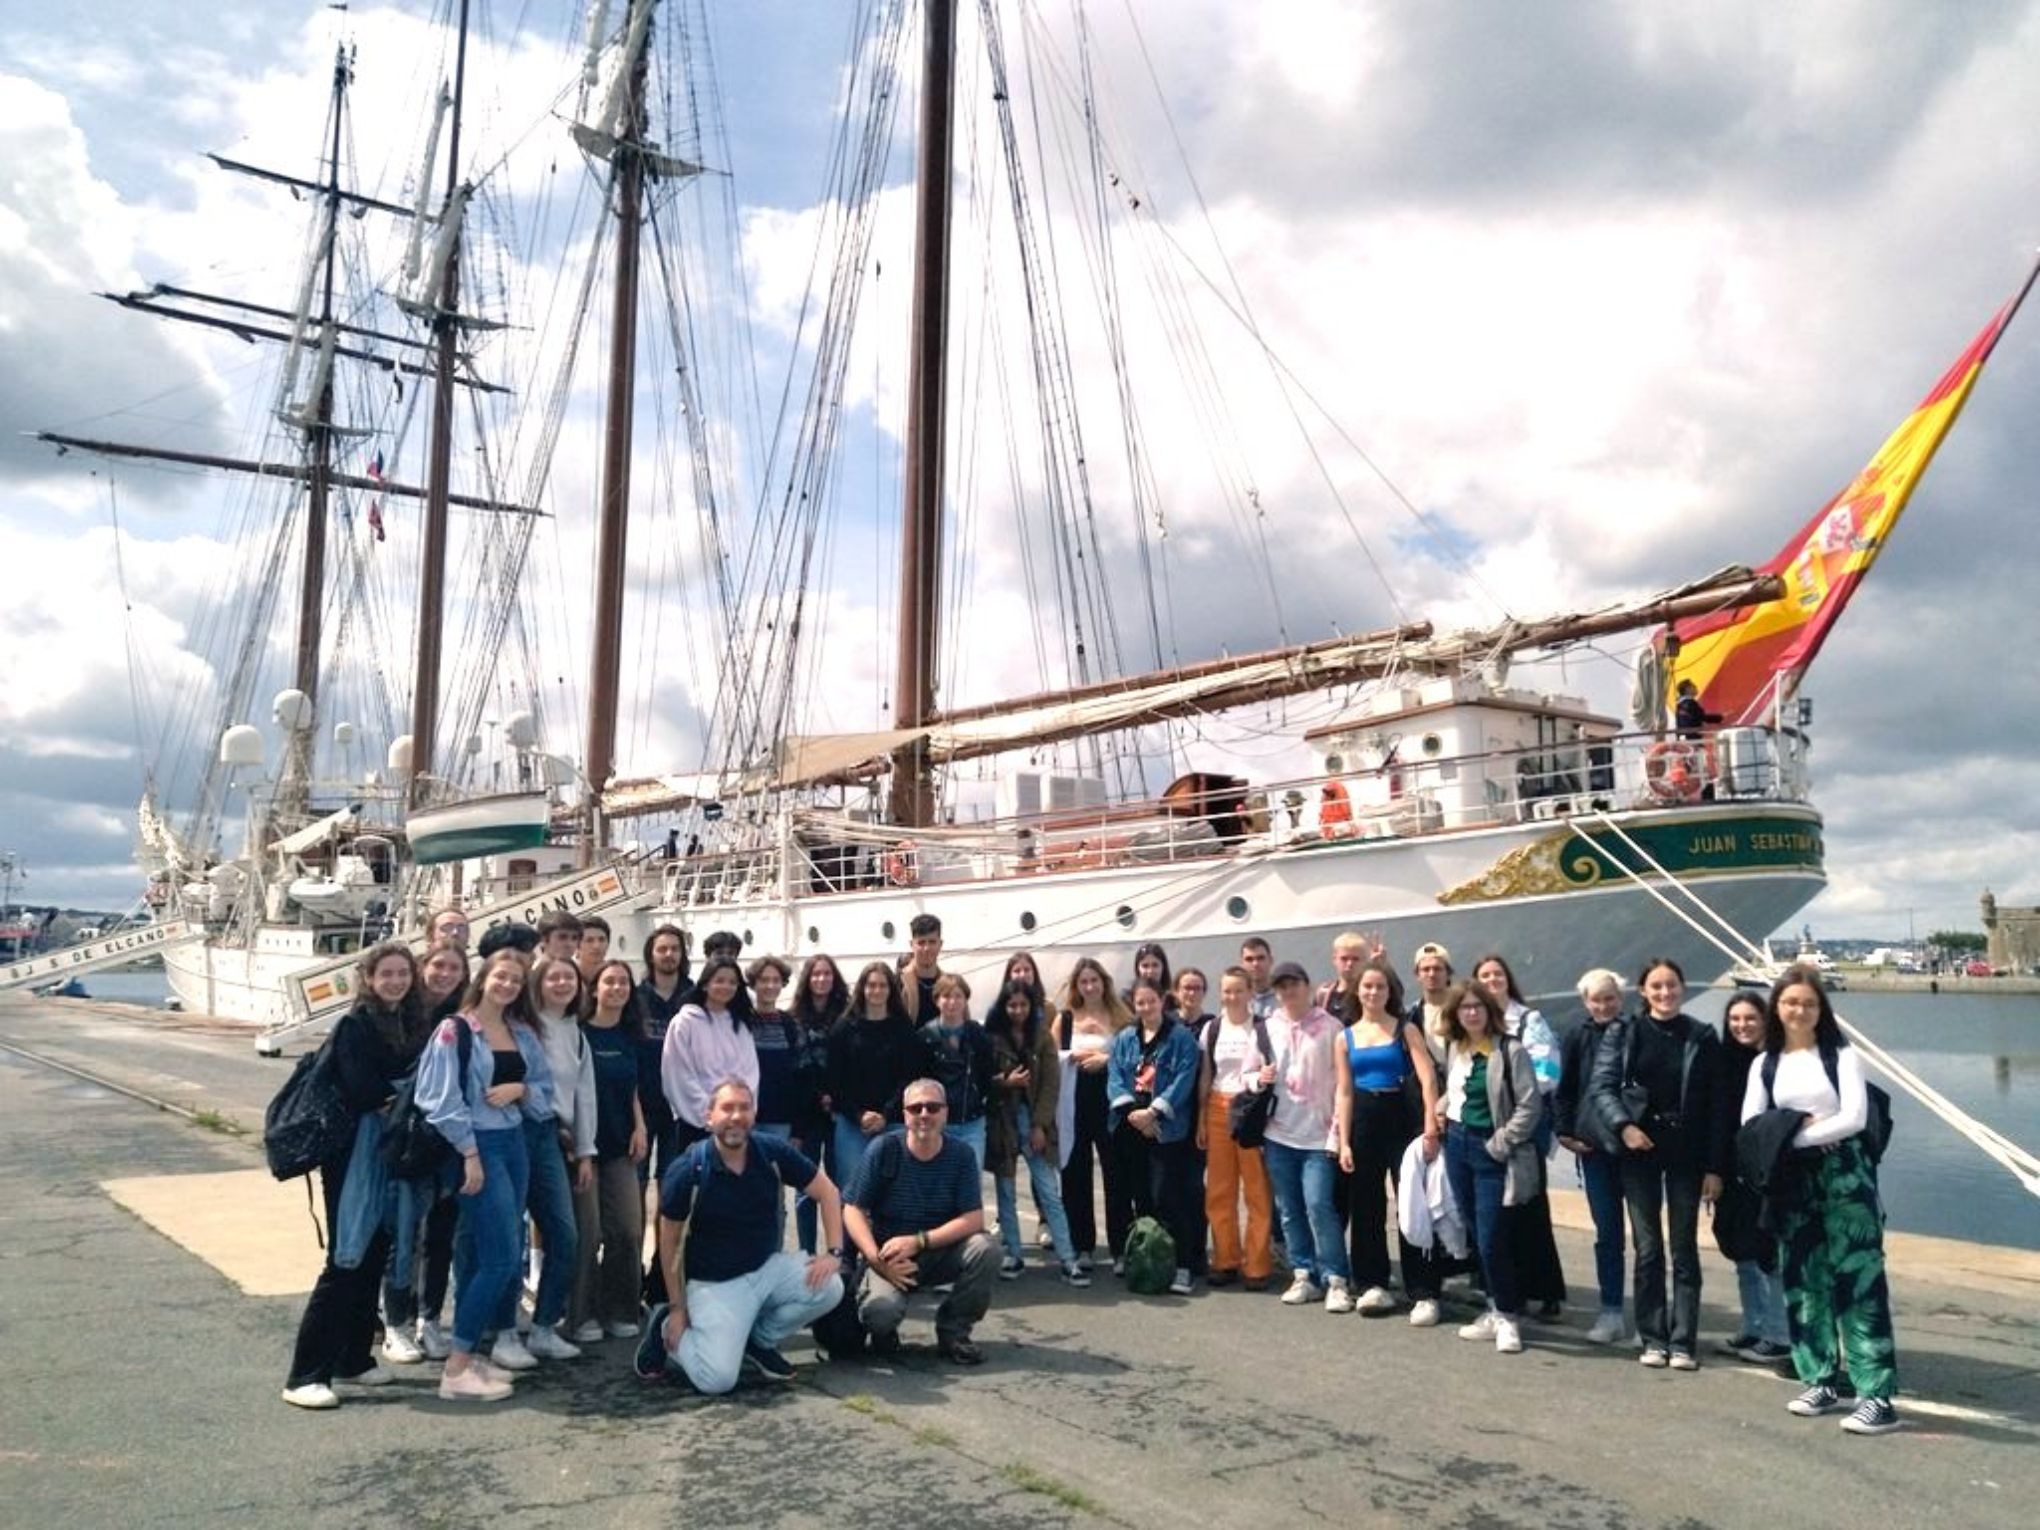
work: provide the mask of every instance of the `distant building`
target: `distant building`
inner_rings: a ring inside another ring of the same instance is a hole
[[[1991,966],[2029,972],[2040,967],[2040,907],[2001,907],[1987,888],[1980,898],[1980,909],[1987,942],[1986,955]]]

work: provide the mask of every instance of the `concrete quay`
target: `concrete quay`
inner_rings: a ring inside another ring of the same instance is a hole
[[[713,1402],[633,1380],[625,1343],[537,1371],[507,1404],[483,1410],[438,1403],[425,1366],[324,1416],[295,1413],[276,1399],[304,1290],[319,1262],[301,1185],[268,1182],[251,1135],[288,1064],[255,1057],[245,1031],[111,1005],[0,1003],[0,1420],[0,1502],[19,1525],[372,1523],[568,1525],[973,1523],[977,1525],[1309,1523],[1494,1526],[2030,1524],[2040,1412],[2040,1255],[1895,1236],[1891,1249],[1907,1430],[1872,1441],[1784,1413],[1791,1384],[1712,1355],[1696,1375],[1643,1370],[1632,1352],[1586,1345],[1584,1209],[1558,1198],[1559,1244],[1580,1301],[1558,1325],[1530,1324],[1517,1358],[1393,1319],[1338,1317],[1231,1290],[1178,1299],[1130,1297],[1105,1275],[1091,1292],[1069,1291],[1038,1271],[998,1288],[978,1372],[943,1366],[918,1319],[899,1363],[831,1366],[796,1345],[797,1382]],[[1730,1331],[1733,1271],[1705,1248],[1707,1346]],[[182,1105],[190,1115],[161,1112],[117,1089]]]

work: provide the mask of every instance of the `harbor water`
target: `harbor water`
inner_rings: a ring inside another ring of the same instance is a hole
[[[1963,1110],[2030,1150],[2040,1150],[2040,995],[1844,993],[1836,996],[1839,1012]],[[1894,1136],[1881,1176],[1891,1226],[1896,1230],[2040,1251],[2040,1199],[1900,1089],[1886,1083],[1893,1097]],[[159,1004],[168,991],[160,971],[95,974],[85,981],[94,998],[142,1004]],[[1697,1015],[1718,1020],[1726,995],[1717,990],[1695,996],[1690,1008]],[[1556,1184],[1572,1184],[1570,1157],[1561,1150],[1553,1167]],[[1571,1023],[1573,1016],[1552,1015],[1554,1023]]]

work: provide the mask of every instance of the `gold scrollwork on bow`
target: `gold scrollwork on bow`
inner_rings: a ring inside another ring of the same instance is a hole
[[[1437,895],[1444,906],[1563,892],[1594,886],[1602,880],[1606,868],[1598,853],[1583,848],[1568,859],[1562,853],[1574,837],[1570,831],[1559,831],[1507,852],[1480,874]]]

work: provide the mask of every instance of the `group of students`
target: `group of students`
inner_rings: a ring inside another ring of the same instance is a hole
[[[1326,983],[1252,936],[1215,981],[1144,945],[1124,989],[1096,959],[1080,957],[1052,996],[1031,954],[1013,954],[987,1004],[942,965],[940,921],[916,917],[908,956],[847,976],[828,955],[740,963],[736,936],[710,935],[695,973],[680,929],[662,926],[645,941],[643,977],[610,953],[606,924],[565,915],[487,932],[471,971],[463,915],[443,912],[423,961],[395,942],[365,954],[361,998],[328,1043],[351,1110],[385,1112],[404,1086],[458,1156],[423,1196],[392,1185],[344,1249],[337,1238],[302,1321],[285,1400],[306,1408],[336,1405],[335,1382],[388,1382],[372,1350],[381,1295],[385,1360],[445,1359],[441,1396],[485,1402],[509,1395],[514,1372],[637,1332],[663,1281],[645,1262],[645,1187],[709,1134],[716,1092],[737,1080],[751,1093],[756,1134],[789,1143],[843,1186],[902,1116],[908,1086],[932,1078],[947,1097],[943,1127],[994,1177],[1001,1279],[1028,1271],[1017,1207],[1023,1165],[1055,1276],[1075,1288],[1092,1284],[1102,1184],[1106,1254],[1120,1274],[1136,1222],[1151,1217],[1175,1248],[1174,1294],[1208,1286],[1266,1290],[1287,1265],[1282,1303],[1437,1325],[1445,1280],[1469,1274],[1485,1305],[1458,1335],[1520,1353],[1526,1319],[1557,1320],[1566,1298],[1545,1183],[1555,1141],[1574,1154],[1592,1216],[1599,1311],[1584,1337],[1602,1345],[1624,1340],[1625,1234],[1634,1253],[1633,1312],[1642,1365],[1676,1372],[1699,1368],[1700,1206],[1737,1271],[1742,1323],[1722,1349],[1754,1364],[1790,1364],[1806,1387],[1788,1406],[1801,1417],[1845,1410],[1852,1434],[1894,1429],[1895,1362],[1865,1079],[1816,974],[1794,968],[1767,994],[1737,992],[1726,1009],[1725,1035],[1684,1013],[1685,978],[1669,959],[1645,964],[1630,1018],[1617,973],[1589,971],[1577,985],[1585,1013],[1561,1035],[1525,1000],[1504,957],[1484,955],[1461,982],[1443,946],[1418,948],[1411,993],[1376,942],[1339,936]],[[331,1223],[340,1227],[351,1165],[346,1153],[321,1167]],[[519,1331],[519,1291],[532,1242],[540,1263],[528,1330]],[[816,1253],[816,1207],[801,1197],[794,1217],[800,1248]],[[451,1330],[440,1326],[450,1258],[455,1280]],[[1397,1227],[1401,1296],[1390,1273],[1389,1224]]]

